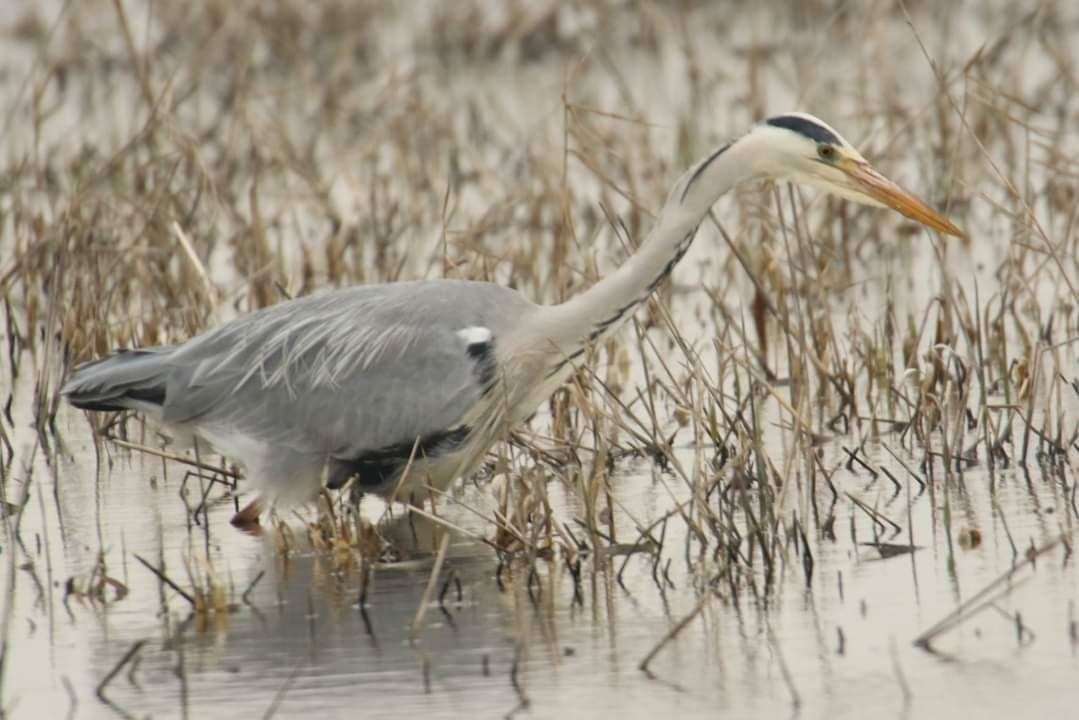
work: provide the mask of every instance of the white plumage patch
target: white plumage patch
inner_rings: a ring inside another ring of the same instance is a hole
[[[489,328],[480,326],[470,326],[457,331],[457,335],[463,339],[468,346],[487,343],[492,339],[492,334]]]

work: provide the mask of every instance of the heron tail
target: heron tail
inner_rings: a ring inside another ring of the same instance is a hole
[[[105,358],[78,366],[59,392],[76,408],[97,411],[117,411],[127,409],[146,411],[160,410],[166,399],[167,376],[171,368],[166,360],[174,348],[168,346],[134,350],[122,350]]]

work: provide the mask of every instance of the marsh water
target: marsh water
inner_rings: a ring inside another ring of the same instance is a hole
[[[773,574],[750,585],[708,587],[709,559],[688,553],[690,527],[673,513],[659,553],[618,551],[692,495],[683,479],[646,455],[622,457],[608,476],[603,542],[592,543],[576,469],[539,467],[552,517],[583,543],[575,568],[558,555],[529,562],[498,555],[485,543],[505,478],[497,473],[462,481],[439,508],[455,529],[434,578],[440,528],[365,498],[362,510],[401,551],[366,575],[309,539],[310,507],[284,515],[257,534],[231,528],[233,497],[177,463],[98,440],[84,415],[61,405],[52,423],[41,423],[43,401],[63,373],[59,325],[13,344],[10,333],[62,310],[24,300],[50,283],[14,283],[31,253],[11,219],[16,191],[6,187],[0,269],[7,308],[0,393],[6,398],[4,491],[2,711],[11,717],[623,717],[1079,717],[1079,574],[1072,551],[1078,508],[1075,445],[1056,456],[987,466],[984,455],[948,474],[918,465],[924,453],[894,436],[851,430],[828,434],[818,454],[838,495],[785,473],[784,536]],[[929,91],[938,82],[901,13],[867,8],[806,11],[775,2],[754,9],[598,9],[588,2],[562,12],[551,40],[516,34],[497,3],[473,3],[439,35],[437,3],[418,3],[422,11],[370,9],[379,30],[325,77],[251,51],[254,78],[267,71],[233,137],[249,136],[268,198],[282,286],[306,283],[306,257],[325,251],[310,188],[287,176],[286,161],[260,145],[275,119],[291,132],[323,116],[301,107],[305,92],[352,62],[362,63],[362,113],[310,141],[313,157],[339,170],[347,147],[390,143],[376,132],[423,109],[456,144],[427,127],[406,144],[416,164],[481,179],[463,187],[447,220],[444,185],[425,181],[394,274],[429,277],[449,225],[473,228],[495,206],[494,223],[518,224],[527,193],[558,195],[537,176],[563,148],[566,84],[576,71],[581,107],[638,117],[639,126],[613,125],[633,139],[595,153],[638,170],[640,195],[656,208],[679,155],[726,137],[759,111],[805,106],[847,122],[892,156],[888,171],[919,192],[934,182],[922,159],[938,139],[895,142],[910,125],[928,124]],[[1013,227],[999,176],[976,161],[957,202],[974,239],[973,247],[940,246],[889,225],[884,249],[855,244],[853,268],[817,273],[829,286],[826,311],[851,339],[893,310],[920,321],[957,288],[984,301],[1023,283],[1030,337],[1061,323],[1044,354],[1054,389],[1031,405],[1069,432],[1079,419],[1079,380],[1073,304],[1074,229],[1046,187],[1074,187],[1076,133],[1052,133],[1049,117],[1075,128],[1074,77],[1053,39],[1079,37],[1079,18],[1070,3],[1045,3],[1040,15],[1008,3],[959,3],[911,9],[933,56],[952,70],[985,55],[1024,69],[1026,126],[1001,131],[987,151],[1027,193],[1058,249],[1015,261],[1037,239]],[[81,99],[64,98],[39,125],[17,114],[54,90],[27,83],[56,49],[41,28],[81,24],[93,53],[126,46],[109,2],[24,4],[10,24],[3,95],[15,109],[5,142],[15,160],[107,156],[143,132],[138,83],[102,60],[101,81],[73,60],[65,66]],[[721,328],[711,305],[716,295],[744,316],[752,292],[714,231],[703,234],[675,274],[671,314],[712,368]],[[242,180],[239,206],[204,220],[221,234],[201,252],[223,299],[209,323],[234,315],[263,269],[222,239],[245,222],[250,186]],[[353,175],[342,170],[320,189],[348,223],[364,227],[369,182],[399,193],[419,171],[386,149]],[[625,187],[611,193],[603,173],[568,170],[581,227],[597,220],[599,203],[629,216]],[[166,59],[180,40],[157,27],[153,3],[128,3],[135,42],[162,42]],[[43,178],[33,191],[44,226],[66,216],[57,209],[76,190]],[[567,262],[606,268],[617,262],[621,238],[598,230],[590,238],[603,251]],[[776,467],[793,453],[779,412],[765,426],[763,442]],[[118,326],[153,325],[154,302],[122,294]],[[205,121],[216,94],[195,83],[198,110],[177,110],[170,132]],[[496,279],[529,285],[531,276],[500,266],[498,245],[465,269],[482,276],[491,257]],[[921,646],[913,641],[971,599],[962,621]],[[991,100],[995,65],[970,81],[972,104]],[[673,451],[684,467],[697,466],[701,449],[682,435]],[[512,247],[526,258],[557,212],[545,205],[539,231]],[[200,613],[181,595],[212,586],[218,593]],[[901,99],[907,109],[882,127],[869,117]],[[307,10],[296,10],[271,48],[289,47],[290,22],[303,23]],[[727,199],[718,213],[732,228],[747,220]],[[647,384],[640,363],[630,363],[623,386]],[[246,21],[220,8],[224,36]],[[789,49],[774,41],[776,16],[791,33]],[[172,328],[143,331],[186,336],[189,313]],[[219,138],[200,162],[230,155]],[[1020,284],[1000,269],[1011,262],[1027,270]],[[654,141],[668,165],[642,162]],[[529,426],[542,438],[548,418],[544,408]],[[235,189],[221,173],[220,208]],[[153,438],[132,420],[128,440]],[[641,670],[640,664],[672,630],[677,631]],[[792,275],[806,270],[777,252]],[[1020,317],[1008,338],[1020,347]],[[857,464],[844,449],[861,445]]]
[[[516,710],[537,717],[627,716],[838,717],[1070,717],[1075,710],[1078,658],[1074,606],[1079,586],[1074,560],[1061,551],[1047,554],[989,607],[934,643],[934,653],[911,645],[917,635],[1012,567],[1018,551],[1054,540],[1075,518],[1074,494],[1040,473],[1000,472],[992,494],[985,472],[966,472],[950,491],[950,533],[941,520],[942,499],[915,490],[906,521],[905,498],[866,474],[842,473],[834,482],[879,500],[879,509],[904,521],[897,545],[912,539],[918,551],[886,558],[873,546],[873,525],[851,514],[838,517],[835,539],[809,534],[815,565],[809,583],[799,562],[789,562],[767,597],[712,602],[650,665],[651,677],[637,668],[646,653],[698,602],[684,571],[668,571],[671,583],[654,581],[651,557],[631,557],[617,583],[621,557],[607,569],[585,570],[576,589],[569,571],[553,570],[532,584],[497,564],[489,547],[455,536],[421,633],[410,634],[431,570],[431,559],[375,569],[361,613],[358,577],[336,571],[327,555],[298,545],[284,554],[271,531],[257,537],[230,528],[231,503],[210,509],[203,528],[191,523],[180,494],[182,472],[163,473],[162,463],[119,452],[95,479],[93,451],[84,441],[73,441],[73,461],[36,472],[20,534],[34,561],[6,579],[14,602],[6,678],[9,711],[18,717],[111,716],[259,717],[273,707],[278,717],[325,716],[385,717],[409,713],[432,717],[502,716]],[[201,617],[132,558],[135,552],[187,586],[184,562],[208,557],[233,609]],[[646,518],[669,506],[680,493],[671,479],[654,474],[648,463],[611,479],[617,503]],[[103,553],[109,575],[127,588],[121,600],[110,586],[101,601],[64,594],[67,580],[88,581]],[[111,709],[93,694],[108,672],[139,641],[139,661],[106,686]],[[555,482],[549,490],[556,515],[571,520],[581,510]],[[395,532],[404,546],[425,533],[402,522]],[[483,508],[484,492],[473,488],[460,491],[462,501]],[[61,421],[74,438],[82,420],[72,413]],[[887,457],[872,457],[901,476],[904,470]],[[441,587],[450,569],[461,584]],[[680,547],[673,522],[668,547]],[[981,542],[961,541],[973,529]]]

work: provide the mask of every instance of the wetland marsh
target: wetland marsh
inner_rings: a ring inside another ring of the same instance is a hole
[[[695,717],[1071,717],[1079,704],[1079,577],[1073,552],[1079,455],[1079,9],[1072,3],[358,2],[13,2],[0,22],[4,158],[0,162],[0,474],[4,515],[0,552],[0,712],[9,717]],[[268,520],[259,534],[238,532],[227,520],[250,494],[237,469],[208,451],[176,457],[136,415],[93,417],[64,406],[56,391],[74,364],[118,348],[177,342],[237,314],[329,287],[433,276],[496,280],[544,303],[566,299],[620,263],[645,235],[672,181],[693,161],[766,116],[797,109],[822,116],[885,172],[965,228],[970,243],[941,239],[897,216],[782,185],[746,186],[720,200],[671,280],[526,425],[491,450],[484,467],[416,514],[365,497],[357,511],[336,495]]]

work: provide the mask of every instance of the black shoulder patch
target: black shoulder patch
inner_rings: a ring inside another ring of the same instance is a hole
[[[770,118],[766,121],[769,125],[787,129],[800,134],[816,142],[841,146],[842,142],[833,132],[819,124],[803,117],[791,115],[783,115]]]
[[[493,336],[490,340],[471,343],[466,347],[467,354],[475,363],[474,371],[478,382],[485,393],[493,386],[497,373],[497,368],[495,354],[494,340]]]

